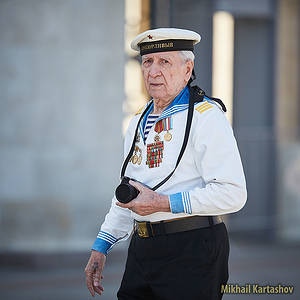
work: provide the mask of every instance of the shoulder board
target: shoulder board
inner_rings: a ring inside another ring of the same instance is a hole
[[[200,113],[202,113],[213,108],[214,106],[214,104],[209,103],[207,100],[199,103],[195,106],[195,110],[196,110]]]
[[[143,110],[145,107],[145,105],[141,107],[135,114],[136,115],[141,114]]]

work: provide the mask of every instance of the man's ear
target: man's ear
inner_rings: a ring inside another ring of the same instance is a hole
[[[185,80],[188,82],[192,74],[192,71],[194,67],[194,62],[190,60],[186,62],[186,67]]]

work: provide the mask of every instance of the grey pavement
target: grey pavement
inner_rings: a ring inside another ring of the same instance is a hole
[[[299,246],[290,246],[279,244],[255,243],[247,241],[235,240],[231,240],[230,263],[230,277],[228,283],[244,285],[248,283],[252,284],[267,285],[294,285],[294,293],[289,295],[247,294],[243,295],[231,294],[224,295],[223,299],[227,300],[234,299],[257,299],[264,300],[274,296],[277,299],[300,299],[300,294],[299,289],[300,285],[299,272],[300,269]],[[26,265],[22,267],[12,266],[1,267],[0,272],[0,300],[15,300],[19,299],[26,300],[57,300],[70,299],[74,300],[85,299],[96,299],[89,295],[89,293],[85,286],[83,269],[88,258],[88,254],[83,254],[71,263],[66,259],[57,260],[44,262],[45,258],[39,258],[37,265],[30,267]],[[105,270],[103,283],[105,291],[102,296],[96,296],[96,298],[104,300],[116,299],[116,293],[120,283],[125,264],[126,254],[126,243],[125,246],[119,245],[113,250],[108,257]]]

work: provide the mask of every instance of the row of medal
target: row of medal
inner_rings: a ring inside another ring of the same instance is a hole
[[[164,145],[164,141],[159,140],[161,139],[159,134],[163,131],[165,131],[164,139],[167,143],[172,140],[172,134],[168,131],[173,129],[171,116],[160,120],[156,124],[154,129],[156,133],[153,143],[147,144],[147,157],[146,164],[150,168],[159,167],[162,162],[163,156]],[[140,165],[142,161],[142,150],[137,146],[135,146],[134,153],[130,160],[134,164]],[[137,142],[140,142],[140,133],[138,133]]]

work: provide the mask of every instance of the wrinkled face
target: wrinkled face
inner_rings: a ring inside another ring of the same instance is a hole
[[[187,83],[191,75],[193,67],[193,62],[191,61],[184,62],[182,57],[178,51],[172,51],[168,52],[163,52],[147,54],[142,56],[142,71],[146,88],[150,96],[155,99],[159,99],[163,101],[168,101],[175,98]]]

